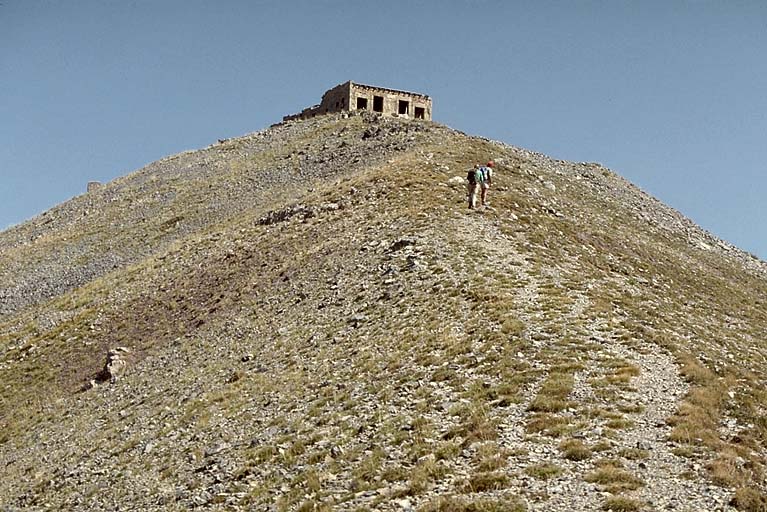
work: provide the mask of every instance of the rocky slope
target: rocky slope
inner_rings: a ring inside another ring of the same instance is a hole
[[[343,114],[290,123],[162,160],[0,234],[0,498],[4,510],[554,510],[764,510],[766,328],[764,263],[697,228],[688,220],[597,164],[564,162],[426,122]],[[499,163],[489,208],[470,212],[464,205],[463,169],[490,157]]]

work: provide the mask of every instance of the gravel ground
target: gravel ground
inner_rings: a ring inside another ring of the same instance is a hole
[[[0,234],[0,429],[0,507],[4,510],[561,510],[599,510],[622,501],[625,510],[732,511],[737,489],[751,488],[751,507],[763,496],[764,445],[752,432],[765,406],[757,392],[767,352],[759,337],[767,328],[760,297],[766,292],[764,263],[715,238],[599,164],[565,162],[430,123],[378,117],[338,115],[291,123],[161,160]],[[689,409],[709,373],[727,386],[710,443],[674,441],[672,417]],[[488,209],[466,210],[463,168],[488,157],[499,163]],[[714,478],[709,466],[720,457],[733,457],[741,480]],[[694,360],[704,369],[697,380],[682,372],[679,363]],[[104,366],[110,349],[121,361]]]

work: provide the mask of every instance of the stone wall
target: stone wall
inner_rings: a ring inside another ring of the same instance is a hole
[[[350,110],[349,107],[349,101],[350,97],[349,92],[349,86],[350,82],[346,82],[327,91],[323,96],[320,106],[323,113],[346,111]]]
[[[329,90],[323,95],[321,103],[308,108],[297,114],[283,117],[283,121],[288,121],[294,119],[305,119],[328,113],[355,110],[364,110],[378,112],[385,115],[414,118],[428,120],[432,120],[432,101],[429,96],[421,94],[360,84],[348,81]]]
[[[430,97],[422,94],[351,83],[350,84],[350,103],[353,110],[368,110],[398,116],[432,120],[432,102]]]

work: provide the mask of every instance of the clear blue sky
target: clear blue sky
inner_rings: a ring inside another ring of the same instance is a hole
[[[72,1],[0,0],[0,228],[20,222],[84,191],[87,180],[108,181],[162,157],[263,128],[318,101],[326,89],[348,80],[428,93],[434,99],[434,119],[470,134],[485,136],[570,161],[600,161],[719,236],[767,259],[767,227],[763,197],[767,178],[767,2],[761,1],[452,1],[299,1],[81,0]]]

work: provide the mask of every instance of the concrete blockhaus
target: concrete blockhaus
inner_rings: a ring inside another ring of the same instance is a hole
[[[328,113],[345,111],[364,110],[390,115],[428,120],[432,120],[432,100],[428,95],[360,84],[348,81],[325,92],[320,104],[305,109],[297,114],[285,116],[282,121],[309,118]]]

